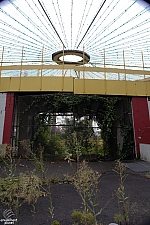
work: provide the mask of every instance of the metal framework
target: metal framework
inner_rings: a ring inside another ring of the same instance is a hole
[[[0,92],[72,92],[75,94],[91,94],[110,95],[114,95],[135,96],[150,96],[150,82],[148,81],[125,81],[113,80],[83,79],[76,79],[72,77],[6,77],[8,78],[4,77],[0,79]]]
[[[113,95],[138,96],[150,96],[150,69],[145,67],[144,66],[144,58],[142,56],[142,64],[143,66],[139,67],[134,66],[126,66],[125,62],[124,51],[123,52],[123,65],[110,65],[106,64],[106,55],[104,55],[103,65],[95,64],[90,63],[80,66],[69,64],[62,63],[61,65],[57,65],[56,62],[48,61],[44,61],[44,48],[43,46],[42,55],[42,59],[39,61],[27,61],[23,60],[23,54],[24,48],[22,48],[22,57],[20,62],[7,62],[3,61],[4,47],[2,53],[2,58],[0,66],[0,92],[72,92],[75,94],[90,94]],[[45,76],[45,71],[46,73],[50,72],[50,75]],[[17,70],[17,76],[14,76]],[[57,75],[59,70],[59,76]],[[90,78],[87,76],[90,74]]]
[[[149,26],[150,20],[149,13],[150,5],[141,5],[139,1],[127,0],[112,0],[108,1],[104,0],[99,1],[93,0],[65,0],[65,5],[63,0],[28,0],[16,1],[9,0],[6,5],[0,4],[0,92],[57,92],[71,92],[77,94],[125,95],[132,96],[150,96],[150,31]],[[77,56],[80,56],[81,60],[73,61],[66,59],[68,55],[72,55],[72,53]]]

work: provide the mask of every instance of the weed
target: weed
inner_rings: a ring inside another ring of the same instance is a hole
[[[16,214],[18,214],[18,210],[21,205],[26,202],[30,205],[32,205],[33,209],[35,208],[34,205],[38,199],[43,193],[41,190],[42,182],[41,178],[36,175],[32,172],[28,173],[21,173],[18,175],[16,175],[16,168],[18,163],[13,156],[14,155],[13,150],[13,149],[9,144],[6,149],[6,156],[3,160],[4,164],[3,166],[3,170],[4,174],[3,177],[0,177],[0,199],[1,203],[5,205],[10,209],[14,209],[16,210]]]
[[[36,168],[40,173],[42,176],[42,184],[45,184],[46,186],[46,188],[45,189],[42,185],[42,188],[46,194],[48,197],[49,195],[49,208],[48,208],[52,221],[54,217],[54,208],[53,206],[51,193],[50,188],[50,183],[56,183],[60,181],[56,179],[47,179],[46,176],[44,164],[43,155],[44,148],[39,144],[37,149],[36,154],[31,150],[31,144],[27,143],[29,142],[26,143],[26,140],[23,140],[21,143],[23,147],[23,148],[27,148],[27,151],[31,153],[30,154],[34,161],[34,164]],[[52,224],[55,225],[59,224],[59,222],[55,220]]]
[[[49,208],[49,213],[50,213],[52,220],[54,217],[54,209],[52,200],[51,193],[49,193],[49,206],[48,210]]]
[[[31,154],[34,160],[34,163],[38,171],[41,173],[43,181],[47,180],[46,179],[46,177],[44,165],[43,154],[43,150],[44,150],[42,146],[41,147],[40,143],[37,149],[37,157],[36,154],[31,151]]]
[[[24,155],[23,153],[24,158],[25,158],[30,155],[31,151],[31,146],[32,144],[29,139],[25,139],[20,141],[20,146],[22,146],[24,150]]]
[[[146,178],[150,179],[150,173],[148,173],[144,176],[146,176]]]
[[[97,172],[96,172],[89,167],[87,161],[86,163],[85,161],[80,164],[78,169],[73,179],[73,183],[82,200],[82,203],[84,208],[80,215],[92,215],[94,219],[94,220],[93,224],[97,224],[97,216],[102,213],[102,209],[101,209],[97,212],[96,208],[98,205],[96,201],[98,192],[99,192],[98,187],[99,179],[101,175]],[[76,211],[76,213],[79,217],[79,215]],[[83,224],[86,224],[87,220],[86,222]],[[92,214],[89,214],[90,212]],[[85,219],[86,221],[86,216]],[[86,214],[87,212],[88,214]]]
[[[25,151],[29,153],[31,158],[34,160],[34,164],[36,168],[40,173],[42,176],[43,181],[47,180],[46,179],[44,164],[43,155],[43,150],[44,150],[42,146],[39,144],[37,149],[36,151],[36,155],[31,149],[31,145],[33,144],[28,141],[30,140],[23,140],[21,141],[20,142],[21,146],[23,147]]]
[[[56,220],[54,220],[51,225],[60,225],[60,223]]]
[[[0,201],[8,206],[10,210],[15,204],[16,208],[18,204],[18,200],[16,196],[14,195],[16,195],[18,178],[15,175],[16,168],[17,164],[13,156],[14,152],[13,153],[13,148],[9,145],[7,145],[6,148],[6,154],[5,158],[2,159],[3,163],[4,163],[3,168],[1,166],[1,170],[2,170],[4,174],[3,176],[5,177],[0,177]]]
[[[7,205],[10,209],[15,208],[17,207],[15,206],[19,206],[19,200],[23,200],[23,202],[27,202],[29,204],[35,203],[39,197],[43,194],[40,189],[41,181],[39,177],[34,174],[28,174],[20,173],[19,176],[11,177],[9,176],[5,178],[0,178],[0,198],[1,202]]]
[[[116,223],[119,223],[119,225],[126,224],[124,225],[129,225],[129,214],[133,209],[135,205],[135,204],[130,205],[129,200],[130,199],[126,196],[124,182],[127,176],[126,172],[125,174],[126,169],[123,165],[119,159],[118,161],[117,159],[116,164],[114,171],[119,175],[119,186],[116,192],[116,194],[118,202],[118,214],[117,212],[114,216],[114,219]]]
[[[95,219],[92,213],[90,212],[83,211],[83,212],[75,210],[74,210],[71,216],[74,221],[75,221],[75,225],[81,224],[86,225],[84,224],[89,225],[95,224]]]

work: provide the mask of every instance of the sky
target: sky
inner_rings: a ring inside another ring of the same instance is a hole
[[[62,50],[64,45],[66,50],[67,49],[83,50],[90,55],[90,66],[101,66],[104,62],[104,51],[106,56],[105,60],[109,68],[113,65],[123,65],[123,51],[124,49],[125,60],[125,64],[132,67],[136,66],[143,67],[142,58],[143,53],[144,65],[149,70],[150,52],[150,31],[149,27],[150,23],[150,5],[142,4],[134,0],[99,0],[101,1],[93,0],[23,0],[7,0],[6,4],[0,5],[0,51],[5,47],[3,61],[12,61],[17,62],[21,60],[23,45],[23,60],[33,61],[41,60],[42,54],[42,49],[44,49],[44,61],[52,61],[52,53]],[[92,78],[102,78],[104,74],[92,74],[86,74]],[[51,75],[52,72],[43,71],[45,75]],[[60,71],[57,71],[56,75],[61,75]],[[2,55],[0,52],[0,60],[2,60]],[[36,74],[33,70],[31,75]],[[11,71],[7,71],[8,76]]]

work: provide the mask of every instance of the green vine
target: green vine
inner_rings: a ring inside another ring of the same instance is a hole
[[[28,103],[24,108],[22,114],[26,113],[28,114],[31,110],[35,112],[34,117],[39,115],[40,112],[42,112],[44,118],[48,114],[50,115],[54,113],[63,113],[72,112],[76,118],[80,118],[88,115],[90,119],[96,119],[98,125],[101,130],[101,134],[103,141],[103,145],[106,157],[116,158],[118,154],[117,139],[117,121],[121,121],[122,116],[117,113],[117,104],[122,101],[122,98],[116,97],[103,97],[99,95],[76,95],[69,93],[51,93],[53,94],[33,95],[31,96]],[[130,132],[129,126],[129,124],[121,125],[124,141],[126,142],[128,136]]]

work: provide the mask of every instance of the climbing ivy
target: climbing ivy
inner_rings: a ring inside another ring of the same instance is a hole
[[[72,112],[76,118],[80,118],[84,116],[89,116],[90,119],[96,119],[98,123],[99,129],[100,127],[104,146],[105,154],[108,157],[115,158],[118,156],[117,137],[117,123],[120,119],[120,115],[116,112],[118,102],[122,102],[122,98],[118,97],[108,96],[110,97],[104,97],[100,95],[75,95],[71,93],[50,93],[52,94],[32,95],[23,112],[22,113],[26,112],[31,111],[37,116],[41,111],[45,117],[47,113],[51,114],[52,113],[63,113]],[[123,131],[127,130],[125,123],[122,127]],[[127,140],[126,135],[124,135],[124,139]]]
[[[106,97],[108,98],[103,98],[103,108],[99,110],[100,117],[98,114],[97,119],[98,123],[100,128],[101,128],[102,132],[101,131],[102,138],[104,142],[104,146],[105,154],[108,156],[112,157],[116,157],[117,155],[117,140],[116,135],[117,132],[115,128],[115,122],[117,121],[116,108],[116,104],[120,99],[116,97]]]

